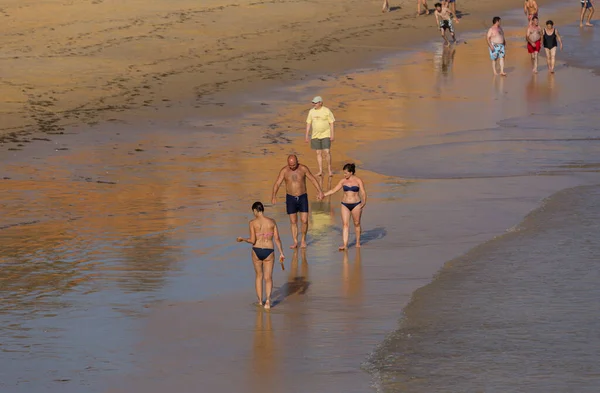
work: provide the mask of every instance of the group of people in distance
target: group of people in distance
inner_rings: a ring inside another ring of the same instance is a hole
[[[330,190],[324,193],[317,177],[323,177],[323,158],[327,163],[330,178],[332,176],[330,147],[334,137],[333,124],[335,120],[332,112],[323,105],[322,98],[318,96],[312,100],[313,107],[307,116],[305,141],[310,141],[312,149],[316,151],[319,171],[315,177],[307,166],[299,163],[297,156],[292,154],[287,157],[287,165],[281,169],[272,189],[271,201],[274,206],[277,201],[276,197],[281,185],[285,182],[286,196],[286,212],[289,218],[293,243],[290,249],[307,248],[309,202],[306,183],[307,178],[317,190],[317,201],[343,190],[341,213],[343,226],[342,233],[343,244],[337,249],[344,252],[348,247],[350,218],[354,223],[356,238],[356,247],[360,247],[361,221],[362,212],[366,205],[367,195],[363,181],[355,175],[356,169],[353,163],[345,164],[343,168],[343,178]],[[251,206],[254,217],[249,224],[249,238],[238,237],[237,242],[246,242],[252,245],[251,255],[255,271],[255,285],[258,304],[269,310],[272,305],[271,297],[273,285],[272,276],[275,257],[274,250],[275,245],[280,253],[279,260],[283,270],[285,257],[276,221],[264,215],[264,205],[260,202],[256,202]],[[300,218],[301,235],[298,243],[298,218]],[[266,299],[263,304],[263,279]]]
[[[545,50],[548,69],[550,73],[554,73],[557,47],[563,48],[562,40],[552,20],[547,21],[543,31],[539,25],[539,20],[538,16],[539,8],[536,0],[525,0],[524,5],[524,12],[528,21],[528,25],[525,38],[526,38],[528,54],[530,54],[534,73],[538,73],[538,56],[542,46]]]

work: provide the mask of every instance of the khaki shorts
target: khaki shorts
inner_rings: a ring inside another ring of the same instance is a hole
[[[311,148],[314,150],[321,150],[330,149],[331,144],[331,140],[328,136],[327,138],[317,139],[318,138],[311,139]]]

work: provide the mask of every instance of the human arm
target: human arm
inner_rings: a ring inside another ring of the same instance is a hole
[[[339,191],[342,188],[343,184],[343,179],[339,181],[339,182],[334,188],[324,193],[324,197],[332,195]]]
[[[306,176],[313,185],[317,190],[318,192],[318,197],[317,197],[320,201],[323,197],[323,193],[320,184],[311,172],[309,168],[305,166],[303,166],[305,171]]]
[[[282,269],[283,268],[283,264],[285,257],[283,250],[283,248],[278,229],[277,224],[275,224],[274,229],[274,237],[275,243],[279,251],[280,255],[279,260],[282,265]]]
[[[537,14],[539,11],[538,5],[536,1],[534,1],[534,10],[535,8],[534,14]]]
[[[556,34],[557,40],[559,44],[560,50],[564,49],[563,48],[563,45],[561,37],[559,33],[558,34],[558,30],[556,30]]]
[[[487,37],[486,38],[488,46],[491,50],[494,50],[494,48],[491,42],[492,34],[492,29],[489,29],[487,33]]]
[[[276,195],[280,187],[284,180],[285,176],[285,169],[287,168],[282,168],[276,181],[273,187],[272,194],[272,199],[271,197],[272,204],[276,204]]]
[[[361,208],[363,208],[366,206],[367,200],[367,193],[363,182],[361,179],[357,179],[359,184],[360,190],[361,204]]]
[[[330,109],[329,112],[329,116],[330,134],[330,141],[334,141],[334,126],[335,118],[332,113]]]
[[[305,140],[305,142],[309,142],[309,134],[311,129],[312,121],[311,114],[309,111],[309,113],[306,120]]]
[[[440,24],[439,19],[439,14],[437,10],[434,13],[434,15],[436,20],[436,24],[439,28]]]
[[[246,242],[252,245],[254,245],[256,242],[256,234],[255,229],[253,225],[252,220],[249,224],[249,228],[250,236],[249,238],[245,238],[239,237],[236,239],[238,243],[239,242]]]

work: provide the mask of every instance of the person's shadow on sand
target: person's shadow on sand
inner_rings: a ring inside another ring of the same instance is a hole
[[[302,262],[300,268],[300,272],[298,272],[298,250],[294,250],[287,282],[273,292],[272,297],[272,305],[275,306],[282,302],[286,298],[295,294],[304,295],[310,287],[310,283],[307,279],[308,275],[308,265],[306,257],[306,249],[301,249],[300,251],[302,258]]]

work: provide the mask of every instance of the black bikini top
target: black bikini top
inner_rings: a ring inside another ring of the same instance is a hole
[[[346,191],[359,192],[360,189],[359,186],[349,186],[343,185],[343,189],[346,193]]]

